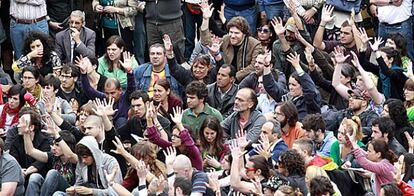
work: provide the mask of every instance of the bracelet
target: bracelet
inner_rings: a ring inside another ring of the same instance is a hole
[[[325,28],[325,25],[319,25],[319,27]]]
[[[167,178],[169,178],[173,176],[174,176],[174,171],[173,173],[167,174]]]
[[[57,143],[59,142],[62,141],[62,137],[60,136],[54,140],[56,144]]]
[[[139,185],[138,188],[139,191],[142,190],[146,189],[146,185]]]

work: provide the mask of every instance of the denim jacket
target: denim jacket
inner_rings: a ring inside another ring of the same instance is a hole
[[[145,63],[135,68],[134,73],[136,88],[138,90],[148,91],[151,81],[152,68],[152,64],[148,63]],[[181,96],[183,93],[183,88],[171,74],[169,68],[168,64],[166,64],[165,67],[165,76],[169,83],[170,83],[172,91],[177,95]]]

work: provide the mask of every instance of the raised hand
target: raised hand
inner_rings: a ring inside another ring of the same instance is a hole
[[[209,155],[207,155],[206,158],[206,163],[210,166],[214,167],[215,168],[219,168],[221,165],[219,161],[213,157],[212,157]]]
[[[252,182],[255,188],[255,190],[252,190],[252,193],[254,193],[254,195],[262,196],[264,195],[262,189],[263,191],[261,181],[258,176],[255,176],[253,181]]]
[[[325,25],[330,22],[334,20],[335,16],[332,16],[332,15],[334,8],[332,5],[325,5],[322,10],[321,21],[321,25]]]
[[[241,130],[238,130],[240,131],[236,134],[237,140],[238,145],[241,150],[244,150],[245,148],[249,143],[249,141],[247,140],[245,131]]]
[[[287,61],[291,63],[294,68],[299,68],[300,66],[300,53],[299,55],[296,52],[288,54],[287,59]]]
[[[314,65],[315,62],[314,61],[313,55],[312,54],[314,50],[314,47],[306,47],[304,52],[306,60],[307,60],[309,66],[309,70],[310,68],[312,72],[316,67]],[[312,66],[312,70],[311,68]]]
[[[125,69],[127,73],[131,73],[132,71],[132,67],[134,56],[135,55],[131,55],[130,52],[126,51],[124,51],[123,54],[123,61],[124,62],[120,61],[121,66]]]
[[[267,135],[262,133],[261,135],[260,133],[260,138],[259,142],[263,148],[263,149],[267,151],[268,150],[270,149],[270,143]]]
[[[43,100],[45,109],[48,114],[49,112],[49,114],[53,112],[54,104],[54,102],[53,104],[51,98],[44,96],[43,95]]]
[[[181,124],[183,115],[183,111],[182,111],[181,107],[176,106],[178,107],[173,108],[173,114],[175,115],[172,115],[170,114],[171,119],[174,123],[179,124]]]
[[[77,56],[75,62],[76,66],[78,66],[80,70],[81,73],[83,74],[87,74],[87,69],[89,65],[92,66],[90,61],[89,58],[84,57],[80,56],[81,57]]]
[[[168,34],[164,34],[163,37],[163,43],[166,50],[167,55],[172,55],[173,53],[173,45],[169,35]]]
[[[407,72],[405,74],[409,79],[414,80],[414,76],[413,69],[412,61],[409,61],[407,65]]]
[[[144,161],[140,160],[139,160],[136,166],[137,174],[138,178],[141,179],[145,179],[147,175],[149,172],[149,170],[146,165]]]
[[[165,162],[167,166],[171,166],[171,168],[175,160],[176,156],[176,151],[175,147],[171,146],[167,148],[163,151],[165,158]]]
[[[344,52],[342,47],[338,46],[334,48],[334,53],[333,51],[335,58],[335,62],[338,63],[344,63],[350,55],[344,56]]]
[[[214,10],[213,4],[208,4],[208,1],[202,1],[200,4],[201,10],[203,14],[203,18],[206,19],[212,18],[211,17]]]
[[[372,44],[370,43],[371,48],[373,51],[377,51],[378,50],[380,45],[384,42],[382,38],[380,37],[378,37],[374,39],[374,43]]]
[[[208,176],[208,183],[206,183],[204,184],[214,192],[220,191],[220,184],[218,178],[218,174],[213,172],[214,173],[209,173]]]
[[[355,34],[358,36],[362,43],[367,44],[368,44],[368,43],[370,39],[367,34],[365,28],[359,28],[358,33]]]
[[[409,147],[409,153],[413,153],[414,151],[414,139],[412,137],[408,132],[404,132],[405,135],[407,139]]]
[[[287,7],[291,15],[297,14],[296,10],[296,6],[294,1],[293,0],[289,0],[288,3]]]
[[[312,9],[308,9],[303,16],[304,19],[308,24],[312,22],[312,19],[314,22],[313,17],[314,16],[316,12],[315,10],[311,8]]]
[[[109,98],[109,102],[105,101],[107,100],[105,98],[104,101],[102,101],[99,99],[94,99],[96,100],[92,102],[95,104],[96,108],[96,109],[93,108],[92,110],[94,111],[96,115],[100,116],[104,116],[104,115],[108,116],[112,116],[117,110],[118,109],[114,110],[113,108],[114,100],[113,98]]]
[[[235,157],[241,157],[243,155],[242,152],[242,151],[239,146],[241,144],[238,144],[238,140],[236,139],[232,139],[234,140],[231,140],[230,148],[231,154],[234,160]]]
[[[212,40],[212,42],[211,46],[207,46],[207,47],[212,55],[214,56],[218,54],[220,52],[220,48],[222,43],[222,39],[220,37],[216,36],[214,36]]]
[[[282,23],[282,19],[280,17],[278,18],[274,17],[271,22],[272,25],[274,30],[277,35],[284,35],[284,34],[286,30]]]
[[[359,61],[358,57],[355,52],[351,51],[352,58],[351,62],[358,70],[361,66],[362,67]]]
[[[44,119],[45,123],[46,121],[47,129],[45,130],[42,129],[42,132],[44,132],[54,137],[57,135],[58,135],[59,129],[55,123],[51,118],[50,116],[45,116]]]
[[[116,149],[115,150],[113,149],[110,151],[117,154],[123,155],[127,153],[128,153],[124,147],[123,144],[118,137],[115,137],[115,142],[113,139],[112,143],[115,145]]]
[[[116,176],[119,169],[116,165],[112,170],[113,171],[104,170],[105,174],[105,177],[107,181],[109,186],[114,183],[115,176]]]

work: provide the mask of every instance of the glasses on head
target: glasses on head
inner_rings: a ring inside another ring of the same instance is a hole
[[[270,29],[266,28],[257,28],[257,31],[260,32],[265,33],[269,33],[270,31]]]

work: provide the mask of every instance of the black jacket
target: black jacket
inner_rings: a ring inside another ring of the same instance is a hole
[[[238,90],[238,85],[234,84],[232,85],[231,89],[227,92],[223,98],[222,99],[218,88],[216,83],[214,83],[207,86],[208,90],[208,97],[207,102],[210,106],[215,108],[220,111],[220,112],[223,116],[224,119],[228,116],[233,113],[233,107],[236,94]]]

